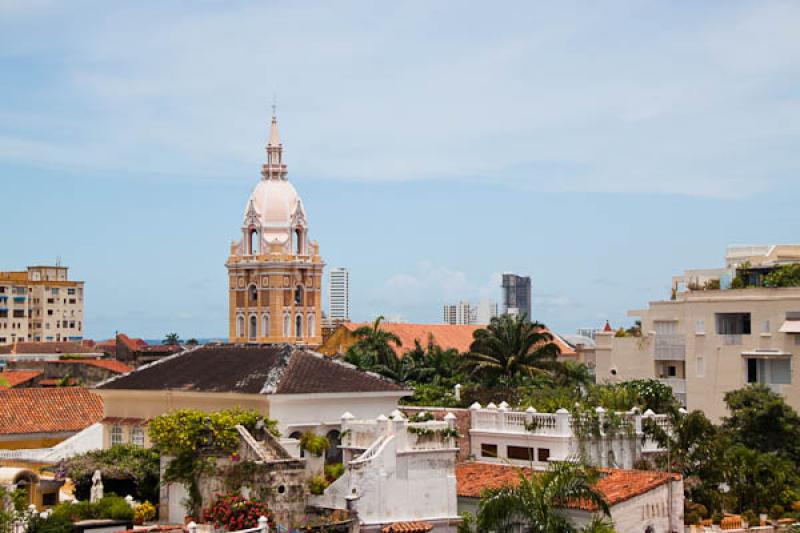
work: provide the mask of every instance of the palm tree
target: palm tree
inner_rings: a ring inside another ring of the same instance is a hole
[[[181,342],[179,335],[174,332],[166,334],[162,342],[163,345],[179,345]]]
[[[602,494],[593,487],[599,477],[597,472],[585,465],[566,462],[554,463],[544,472],[527,474],[520,468],[519,475],[519,483],[515,486],[507,486],[496,489],[488,489],[482,495],[478,511],[478,523],[480,531],[510,531],[513,525],[519,524],[525,533],[574,533],[580,531],[603,531],[597,523],[589,525],[595,529],[579,530],[559,511],[566,503],[580,501],[590,504],[598,509],[604,516],[610,516],[609,507]]]
[[[588,386],[594,381],[588,367],[583,363],[572,361],[566,361],[556,369],[555,380],[557,384],[569,387],[579,391],[584,392]]]
[[[392,344],[399,348],[403,345],[398,336],[381,328],[381,323],[385,318],[379,315],[371,325],[361,326],[352,333],[354,337],[358,339],[353,348],[360,351],[373,359],[373,364],[376,364],[388,366],[392,358],[396,359],[397,356],[392,346]]]
[[[472,373],[487,382],[499,380],[507,384],[513,383],[523,377],[529,377],[555,369],[558,365],[556,359],[561,349],[553,342],[553,336],[546,330],[545,326],[537,322],[529,322],[524,315],[518,316],[505,314],[494,318],[486,328],[475,331],[473,342],[465,359],[465,363]]]

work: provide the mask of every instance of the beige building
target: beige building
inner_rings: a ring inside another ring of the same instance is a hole
[[[319,254],[319,245],[309,239],[307,218],[300,197],[288,179],[276,119],[273,115],[267,151],[267,161],[262,168],[262,178],[253,191],[246,206],[240,240],[233,243],[226,266],[229,274],[229,338],[231,342],[252,342],[318,345],[322,343],[321,314],[321,283],[324,264]]]
[[[613,382],[636,378],[657,378],[670,385],[678,398],[691,410],[701,408],[711,419],[726,415],[724,394],[752,383],[762,383],[782,394],[793,407],[800,410],[800,366],[793,359],[795,353],[800,353],[800,287],[766,287],[764,276],[782,265],[800,262],[800,246],[778,245],[728,248],[725,269],[693,270],[673,279],[673,291],[670,299],[650,302],[647,309],[630,311],[627,315],[641,319],[641,336],[619,337],[612,331],[597,332],[594,357],[595,373],[598,382]]]
[[[20,342],[79,341],[83,339],[84,300],[84,282],[68,280],[68,267],[56,266],[29,266],[25,272],[0,272],[0,346]]]

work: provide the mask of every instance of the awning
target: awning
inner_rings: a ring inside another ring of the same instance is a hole
[[[779,332],[783,333],[800,334],[800,320],[786,320],[780,328]]]

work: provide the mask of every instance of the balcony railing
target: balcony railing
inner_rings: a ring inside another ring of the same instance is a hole
[[[661,378],[659,381],[671,387],[674,394],[686,394],[686,380],[679,378]]]
[[[655,336],[654,351],[654,356],[655,360],[660,360],[681,361],[685,360],[686,344],[685,336],[680,334],[661,334]]]
[[[737,346],[742,345],[742,334],[720,334],[724,345],[733,346]]]

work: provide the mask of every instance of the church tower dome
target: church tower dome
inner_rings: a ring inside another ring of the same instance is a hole
[[[324,264],[319,256],[317,243],[309,240],[306,215],[301,198],[289,179],[274,111],[266,150],[266,161],[261,170],[261,177],[246,203],[241,230],[241,239],[231,244],[231,254],[227,263],[230,280],[230,340],[240,342],[284,342],[313,345],[321,343],[321,280]]]

